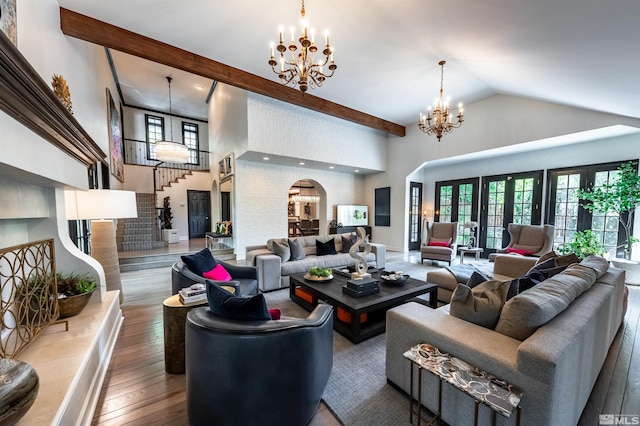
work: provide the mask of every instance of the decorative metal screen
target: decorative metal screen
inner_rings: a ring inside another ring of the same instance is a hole
[[[54,245],[51,239],[0,249],[0,271],[1,311],[0,358],[12,358],[16,356],[48,325],[59,318],[55,266]]]

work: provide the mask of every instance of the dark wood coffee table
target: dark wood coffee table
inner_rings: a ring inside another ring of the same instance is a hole
[[[404,303],[415,297],[429,292],[429,305],[434,309],[437,304],[437,285],[410,278],[402,285],[398,286],[387,285],[380,279],[380,292],[357,298],[343,293],[343,286],[347,284],[348,277],[335,274],[333,280],[326,282],[307,281],[302,274],[290,276],[290,299],[310,312],[321,301],[334,306],[334,329],[355,343],[368,339],[385,331],[386,315],[387,310]],[[294,293],[297,287],[311,296],[312,301],[307,301]],[[339,318],[339,310],[341,316],[351,317],[347,323]],[[361,321],[361,314],[366,314],[366,321]],[[377,278],[379,273],[374,273],[372,278]]]

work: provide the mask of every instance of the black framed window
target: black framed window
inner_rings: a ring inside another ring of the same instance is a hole
[[[182,132],[184,144],[189,148],[189,163],[194,164],[199,164],[199,154],[198,156],[199,148],[199,140],[198,125],[193,123],[182,122]]]
[[[618,216],[612,213],[590,212],[583,207],[582,202],[577,195],[577,190],[601,186],[607,183],[611,183],[618,173],[617,167],[628,161],[620,162],[606,163],[559,169],[548,170],[548,184],[546,222],[555,226],[554,246],[573,241],[575,232],[591,229],[608,251],[612,252],[618,247],[618,256],[623,257],[623,245],[626,237],[624,230],[618,221]]]
[[[146,137],[148,152],[148,159],[156,160],[155,143],[164,140],[164,118],[162,117],[145,114],[145,121]]]
[[[441,222],[458,222],[460,226],[458,227],[458,244],[464,245],[468,244],[472,231],[468,228],[461,227],[465,222],[477,221],[478,212],[477,208],[478,202],[479,178],[472,178],[457,180],[436,182],[436,187],[435,220]]]

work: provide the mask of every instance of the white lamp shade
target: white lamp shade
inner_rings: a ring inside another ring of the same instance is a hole
[[[155,147],[156,158],[158,161],[176,163],[188,163],[189,159],[189,150],[187,146],[176,142],[164,141],[159,141],[161,142],[156,142]]]
[[[130,218],[137,217],[136,199],[134,191],[114,190],[90,190],[86,191],[65,191],[65,195],[66,215],[68,220],[107,219],[111,219]]]

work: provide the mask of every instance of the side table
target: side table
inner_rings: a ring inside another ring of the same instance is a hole
[[[495,412],[508,419],[515,409],[516,411],[516,425],[520,426],[521,410],[520,403],[523,393],[513,385],[477,368],[458,358],[452,356],[427,343],[421,343],[411,348],[402,355],[411,362],[410,375],[410,423],[413,424],[413,387],[414,365],[418,366],[418,405],[417,414],[419,426],[421,421],[420,413],[422,382],[422,371],[426,370],[435,375],[439,380],[438,410],[437,417],[441,416],[442,408],[442,382],[446,382],[474,399],[475,403],[474,420],[474,426],[478,425],[478,409],[480,403],[484,404],[492,410],[492,424],[495,424]]]
[[[185,332],[186,318],[187,314],[192,308],[202,306],[208,304],[206,299],[199,304],[186,306],[180,301],[178,293],[164,300],[163,305],[164,339],[165,372],[172,374],[185,374]]]
[[[460,264],[464,264],[464,258],[465,254],[470,253],[475,255],[475,260],[479,262],[480,254],[484,252],[483,248],[477,247],[467,248],[469,247],[459,247],[458,250],[460,254]]]

